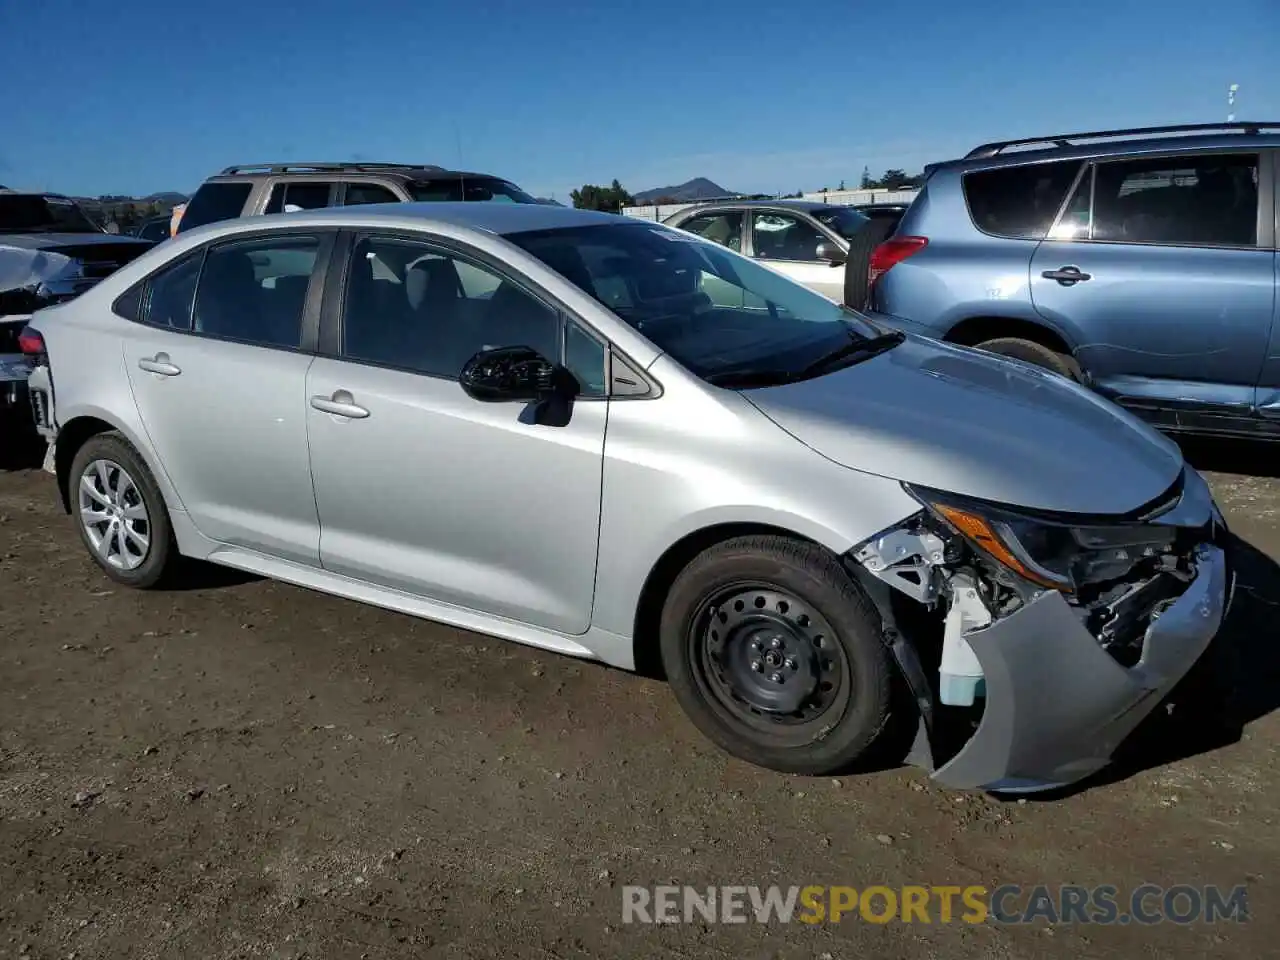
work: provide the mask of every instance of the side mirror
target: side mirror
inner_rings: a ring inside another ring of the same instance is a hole
[[[460,384],[465,392],[474,399],[486,402],[543,401],[559,397],[571,397],[577,393],[576,379],[564,368],[547,360],[534,350],[523,345],[483,350],[473,356],[465,365],[459,377]]]
[[[834,266],[846,264],[848,258],[846,252],[833,242],[828,241],[824,241],[818,244],[816,251],[816,256],[818,260],[825,261]]]

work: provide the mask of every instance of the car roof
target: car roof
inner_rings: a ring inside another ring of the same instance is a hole
[[[853,209],[846,204],[834,204],[791,198],[793,199],[762,200],[750,199],[734,200],[730,199],[696,203],[677,212],[680,214],[721,208],[776,208],[793,209],[809,213],[833,209]]]
[[[282,165],[244,165],[230,168],[206,178],[205,182],[234,181],[274,177],[332,179],[377,177],[417,181],[444,180],[456,178],[480,178],[494,180],[507,179],[494,174],[470,171],[448,169],[431,165],[359,164],[323,166],[319,165]]]
[[[390,229],[398,226],[411,229],[443,224],[482,231],[499,235],[556,228],[620,223],[655,226],[652,222],[602,212],[541,204],[474,202],[401,202],[343,207],[330,207],[279,214],[244,217],[212,223],[189,231],[183,236],[192,236],[198,233],[209,236],[234,227],[238,230],[260,229],[275,225],[359,227],[378,221]]]
[[[983,169],[1032,163],[1147,153],[1185,152],[1211,150],[1265,149],[1280,146],[1280,133],[1249,132],[1175,133],[1181,128],[1150,128],[1152,133],[1139,136],[1128,135],[1137,131],[1120,131],[1113,135],[1105,131],[1094,134],[1070,134],[979,145],[965,156],[926,165],[927,173],[937,169]],[[1280,126],[1271,124],[1256,124],[1263,128]],[[1043,147],[1033,147],[1041,143],[1049,144]],[[1072,143],[1073,138],[1085,141]]]

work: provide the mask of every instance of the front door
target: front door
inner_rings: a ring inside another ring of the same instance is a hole
[[[1264,248],[1259,193],[1260,156],[1256,153],[1235,152],[1101,162],[1084,176],[1060,221],[1032,255],[1030,285],[1036,310],[1062,328],[1077,332],[1077,356],[1100,390],[1117,397],[1168,403],[1202,404],[1248,414],[1270,337],[1275,291],[1273,251]]]
[[[317,359],[306,376],[311,460],[321,527],[320,559],[327,570],[415,595],[569,634],[583,634],[590,624],[596,563],[607,403],[603,396],[604,347],[514,281],[465,256],[419,239],[365,236],[355,239],[340,321],[340,356]],[[529,345],[553,361],[566,357],[590,396],[575,401],[567,424],[552,426],[533,422],[527,403],[482,403],[465,394],[457,380],[465,361],[484,347]]]
[[[318,564],[319,528],[311,482],[305,418],[306,373],[313,356],[301,351],[304,302],[326,238],[314,235],[278,234],[203,248],[152,278],[143,296],[139,323],[125,326],[123,358],[141,418],[161,463],[195,526],[208,538],[304,563]]]
[[[842,303],[844,296],[844,266],[817,259],[817,248],[821,243],[835,243],[807,219],[797,214],[771,210],[754,212],[752,218],[752,255],[766,265],[784,274],[793,280],[838,303]]]

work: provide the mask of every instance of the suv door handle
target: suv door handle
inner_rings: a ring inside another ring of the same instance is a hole
[[[1077,282],[1091,280],[1091,274],[1082,272],[1079,268],[1073,265],[1067,265],[1054,270],[1047,270],[1042,273],[1043,278],[1057,281],[1060,285],[1069,286]]]
[[[152,358],[140,358],[137,365],[145,371],[167,377],[178,376],[182,370],[171,362],[167,353],[159,352]]]
[[[351,419],[361,419],[366,418],[371,414],[368,410],[356,404],[351,393],[345,390],[336,390],[331,397],[319,396],[312,396],[309,404],[315,409],[326,413]]]

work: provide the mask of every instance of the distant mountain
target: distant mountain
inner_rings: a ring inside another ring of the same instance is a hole
[[[535,198],[538,204],[549,205],[563,206],[565,205],[552,198],[539,197]]]
[[[662,199],[669,199],[676,202],[687,202],[735,195],[735,191],[729,190],[704,177],[698,177],[676,186],[669,186],[642,191],[633,195],[638,204],[650,204]]]
[[[187,195],[176,192],[159,192],[148,195],[141,199],[145,202],[155,202],[174,205],[186,202],[189,199]]]

